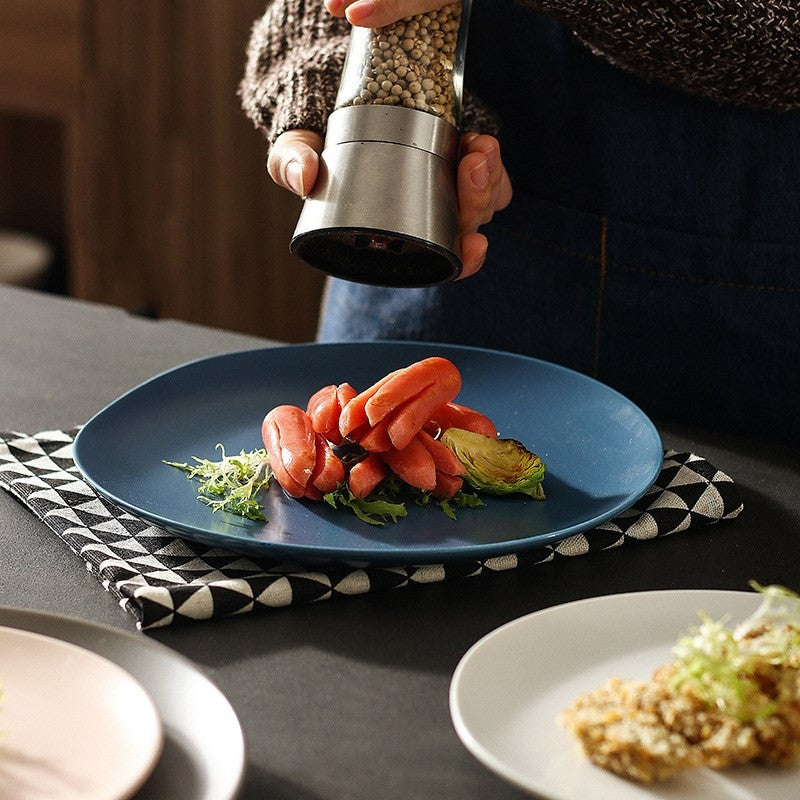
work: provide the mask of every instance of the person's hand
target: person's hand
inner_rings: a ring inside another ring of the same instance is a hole
[[[479,270],[485,260],[488,244],[486,237],[477,231],[480,226],[489,222],[495,212],[506,207],[512,198],[512,188],[501,158],[499,143],[493,136],[466,133],[462,138],[461,155],[457,176],[457,188],[460,218],[461,245],[463,270],[460,277],[467,277]],[[317,178],[323,139],[319,133],[303,130],[291,130],[279,136],[270,151],[267,164],[270,176],[279,185],[305,197],[311,190]],[[404,17],[439,9],[451,0],[324,0],[328,11],[336,16],[346,17],[351,24],[372,27],[381,27]]]
[[[468,133],[462,137],[462,157],[458,167],[457,184],[460,218],[462,262],[463,266],[462,278],[472,275],[483,265],[489,241],[477,228],[490,221],[495,211],[505,208],[511,200],[512,194],[511,184],[501,159],[499,143],[493,136]],[[311,190],[317,178],[323,139],[319,133],[302,130],[290,130],[279,136],[270,151],[267,163],[268,172],[275,183],[301,196],[306,196]]]
[[[315,184],[319,167],[319,155],[323,148],[324,141],[321,134],[313,131],[297,129],[287,131],[279,136],[270,149],[267,160],[267,171],[276,184],[302,197],[307,196]]]
[[[375,28],[386,26],[405,17],[437,10],[448,4],[451,0],[325,0],[325,4],[328,11],[336,17],[345,17],[353,25]]]
[[[477,228],[489,222],[496,211],[504,209],[512,199],[512,187],[501,157],[499,142],[492,136],[470,132],[462,137],[460,161],[457,174],[457,187],[460,217],[462,272],[460,277],[467,277],[475,273],[484,263],[488,247],[488,240]]]

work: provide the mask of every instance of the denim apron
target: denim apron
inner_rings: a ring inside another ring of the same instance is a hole
[[[592,54],[559,23],[506,0],[479,0],[473,7],[465,85],[499,116],[501,149],[515,192],[511,205],[483,229],[490,241],[488,259],[479,274],[453,284],[423,289],[386,289],[330,280],[323,305],[318,338],[322,341],[392,338],[450,342],[509,350],[548,360],[588,374],[628,396],[656,420],[674,421],[800,445],[800,114],[735,109],[644,82]]]

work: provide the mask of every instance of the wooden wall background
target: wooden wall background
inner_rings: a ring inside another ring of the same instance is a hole
[[[301,202],[270,183],[264,168],[265,142],[240,111],[236,89],[243,70],[249,28],[266,7],[266,0],[4,0],[0,4],[0,224],[41,231],[55,240],[64,257],[66,290],[73,296],[294,342],[313,338],[323,277],[288,254],[288,243]]]

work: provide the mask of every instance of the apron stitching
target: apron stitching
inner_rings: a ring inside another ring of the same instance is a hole
[[[598,378],[600,351],[600,342],[601,324],[607,267],[607,245],[608,222],[607,217],[603,216],[601,221],[600,242],[599,275],[598,292],[595,319],[594,354],[593,377]]]
[[[680,275],[661,270],[657,270],[629,265],[610,259],[608,264],[622,271],[632,272],[650,276],[670,279],[690,283],[739,289],[748,289],[772,292],[800,293],[800,288],[780,286],[765,284],[744,283],[738,282],[707,279],[701,277]]]
[[[691,276],[684,276],[666,271],[630,265],[611,259],[606,259],[605,266],[614,268],[623,271],[634,272],[651,276],[705,285],[716,286],[738,289],[747,289],[795,294],[800,292],[800,288],[762,284],[751,284],[739,282],[715,280]],[[504,230],[505,235],[512,236],[551,252],[591,262],[601,262],[604,256],[586,252],[573,250],[551,242],[527,235],[510,228]]]

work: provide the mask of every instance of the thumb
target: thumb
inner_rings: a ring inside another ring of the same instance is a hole
[[[271,148],[267,160],[267,171],[276,184],[301,196],[306,196],[312,189],[317,177],[319,165],[319,155],[323,146],[323,139],[320,133],[306,130],[291,130],[280,135]]]
[[[376,28],[385,26],[403,18],[440,9],[452,0],[358,0],[354,2],[345,0],[344,7],[344,13],[349,22],[354,25]]]

